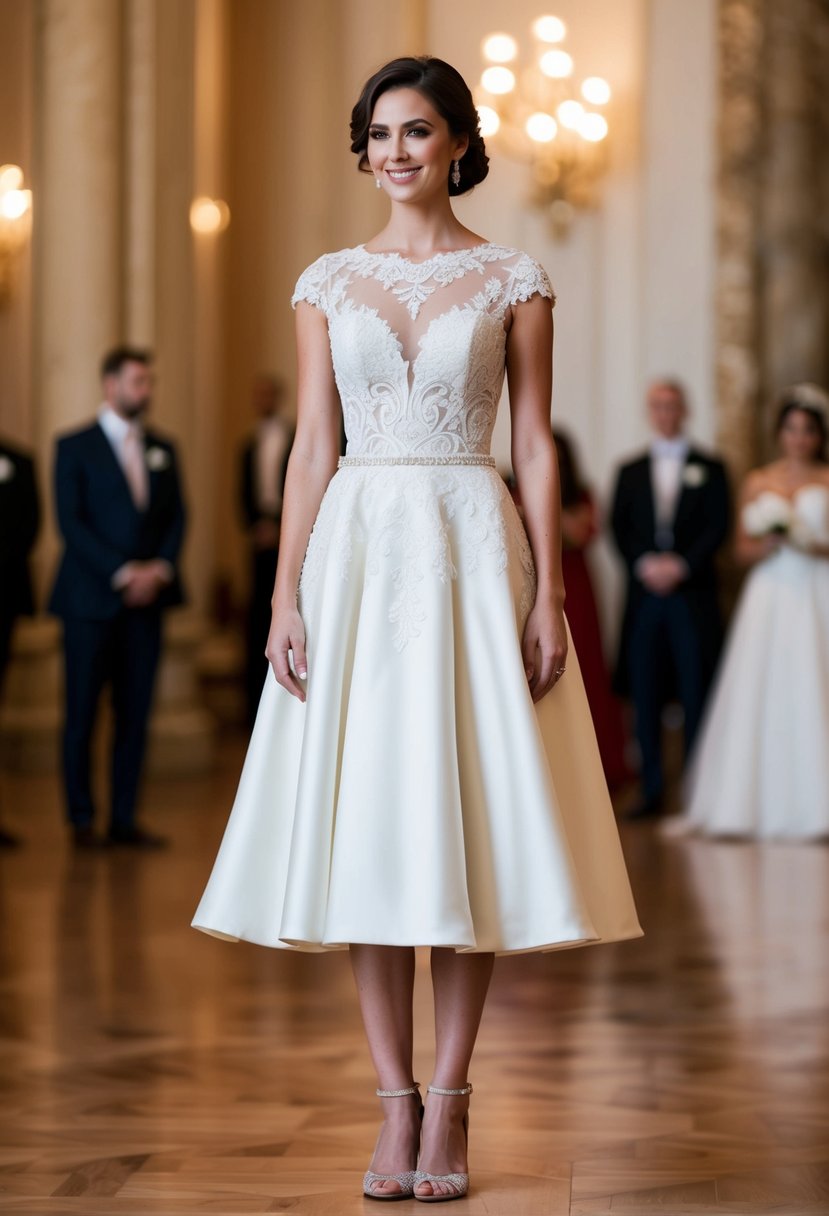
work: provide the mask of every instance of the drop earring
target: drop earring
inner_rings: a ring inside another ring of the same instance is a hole
[[[379,177],[375,177],[375,182],[377,190],[382,189],[382,185],[381,181]]]
[[[455,160],[453,164],[453,169],[451,175],[451,180],[454,186],[458,187],[461,181],[460,166],[459,160]]]

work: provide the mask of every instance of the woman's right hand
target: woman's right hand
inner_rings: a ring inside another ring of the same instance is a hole
[[[305,628],[300,614],[297,608],[285,608],[273,607],[271,622],[265,653],[278,683],[303,703],[306,699],[306,693],[301,680],[305,680],[307,675],[307,662],[305,650]],[[289,651],[292,656],[294,669],[292,672],[289,660]]]

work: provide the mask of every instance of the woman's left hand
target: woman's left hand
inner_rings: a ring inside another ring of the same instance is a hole
[[[564,675],[568,650],[567,634],[563,608],[556,603],[537,600],[528,617],[524,631],[522,650],[524,665],[533,701],[538,702],[557,682]]]

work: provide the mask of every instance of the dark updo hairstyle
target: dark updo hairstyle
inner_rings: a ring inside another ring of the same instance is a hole
[[[804,384],[794,386],[783,393],[779,403],[774,436],[779,436],[788,417],[796,411],[804,412],[813,423],[819,440],[815,454],[815,459],[823,463],[829,463],[829,424],[827,420],[827,409],[829,398],[817,385]]]
[[[365,84],[351,115],[351,151],[359,155],[358,167],[361,171],[370,172],[367,150],[370,124],[376,103],[382,94],[393,89],[412,88],[421,93],[447,122],[452,136],[467,135],[469,140],[467,151],[460,160],[460,184],[456,186],[448,178],[448,188],[451,195],[463,195],[484,180],[488,173],[488,158],[480,131],[478,114],[469,88],[459,72],[443,60],[427,56],[398,58],[389,62],[372,75]]]

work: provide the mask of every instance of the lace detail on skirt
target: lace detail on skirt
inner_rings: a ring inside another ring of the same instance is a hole
[[[393,467],[372,464],[335,475],[324,497],[309,543],[299,585],[300,609],[311,614],[321,574],[334,566],[342,579],[350,578],[358,551],[363,561],[366,580],[387,576],[390,586],[388,617],[395,649],[401,651],[420,634],[425,617],[421,586],[428,577],[445,584],[463,574],[471,577],[485,563],[498,574],[506,573],[511,561],[517,563],[521,587],[517,605],[518,625],[522,629],[535,598],[535,570],[530,546],[514,505],[500,477],[488,468],[454,468],[437,463],[428,468],[418,463]]]

